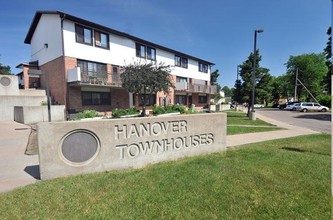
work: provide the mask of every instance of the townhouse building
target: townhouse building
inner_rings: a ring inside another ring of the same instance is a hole
[[[27,63],[23,63],[17,66],[23,70],[20,76],[20,87],[25,89],[49,87],[52,104],[63,104],[70,113],[78,112],[87,109],[94,109],[101,112],[110,111],[115,108],[127,108],[134,105],[141,106],[140,97],[136,97],[122,87],[120,75],[122,66],[135,62],[140,63],[152,62],[156,64],[161,63],[172,66],[171,71],[176,88],[170,88],[170,93],[145,94],[148,98],[147,106],[178,103],[184,105],[194,104],[199,107],[205,106],[209,101],[211,95],[216,93],[216,87],[210,84],[211,67],[214,63],[154,43],[113,29],[69,14],[57,11],[37,11],[32,21],[24,42],[31,46],[31,60]],[[30,73],[35,69],[40,70],[44,73],[38,76]]]

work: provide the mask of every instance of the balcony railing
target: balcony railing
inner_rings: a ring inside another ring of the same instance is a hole
[[[109,86],[120,87],[122,86],[122,83],[120,79],[119,74],[115,74],[109,73],[105,71],[94,73],[89,73],[81,71],[79,67],[74,68],[68,71],[68,82],[79,82],[80,84],[99,85]]]
[[[210,85],[194,84],[190,84],[186,82],[177,82],[175,85],[175,90],[178,91],[183,91],[188,92],[199,93],[216,94],[217,92],[217,87],[214,85]]]

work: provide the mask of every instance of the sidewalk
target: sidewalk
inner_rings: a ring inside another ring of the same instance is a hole
[[[28,139],[31,129],[29,126],[15,122],[0,122],[0,165],[1,169],[0,174],[0,193],[10,191],[16,188],[39,182],[39,162],[38,155],[26,155],[25,152]],[[287,130],[282,130],[266,132],[233,135],[227,136],[227,148],[230,148],[252,143],[260,142],[268,140],[284,138],[310,134],[320,133],[311,130],[290,125],[287,125],[263,116],[257,113],[257,117],[269,123],[277,125],[279,127],[285,128]]]
[[[39,164],[38,155],[26,155],[25,152],[28,139],[31,130],[29,126],[15,122],[0,122],[0,188],[0,193],[3,192],[9,191],[16,188],[37,182],[39,174]]]
[[[256,112],[256,117],[271,124],[273,124],[277,126],[278,127],[285,128],[285,130],[270,131],[266,132],[252,133],[233,135],[231,135],[227,136],[227,148],[230,148],[240,146],[245,144],[249,144],[254,143],[270,140],[279,139],[298,136],[312,134],[317,134],[321,132],[314,131],[306,128],[304,128],[295,126],[283,123],[267,117],[263,116]]]

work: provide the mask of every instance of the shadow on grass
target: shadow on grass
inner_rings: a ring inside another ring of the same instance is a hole
[[[281,149],[291,151],[298,152],[302,153],[307,151],[306,150],[298,149],[300,148],[288,147],[282,147]]]

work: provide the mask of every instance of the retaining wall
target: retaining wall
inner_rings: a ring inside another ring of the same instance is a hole
[[[15,106],[14,109],[14,120],[17,122],[25,124],[34,124],[40,122],[47,122],[48,120],[48,107],[46,106]],[[66,120],[65,107],[64,105],[52,105],[54,106],[50,106],[51,117],[51,121],[64,121]]]

